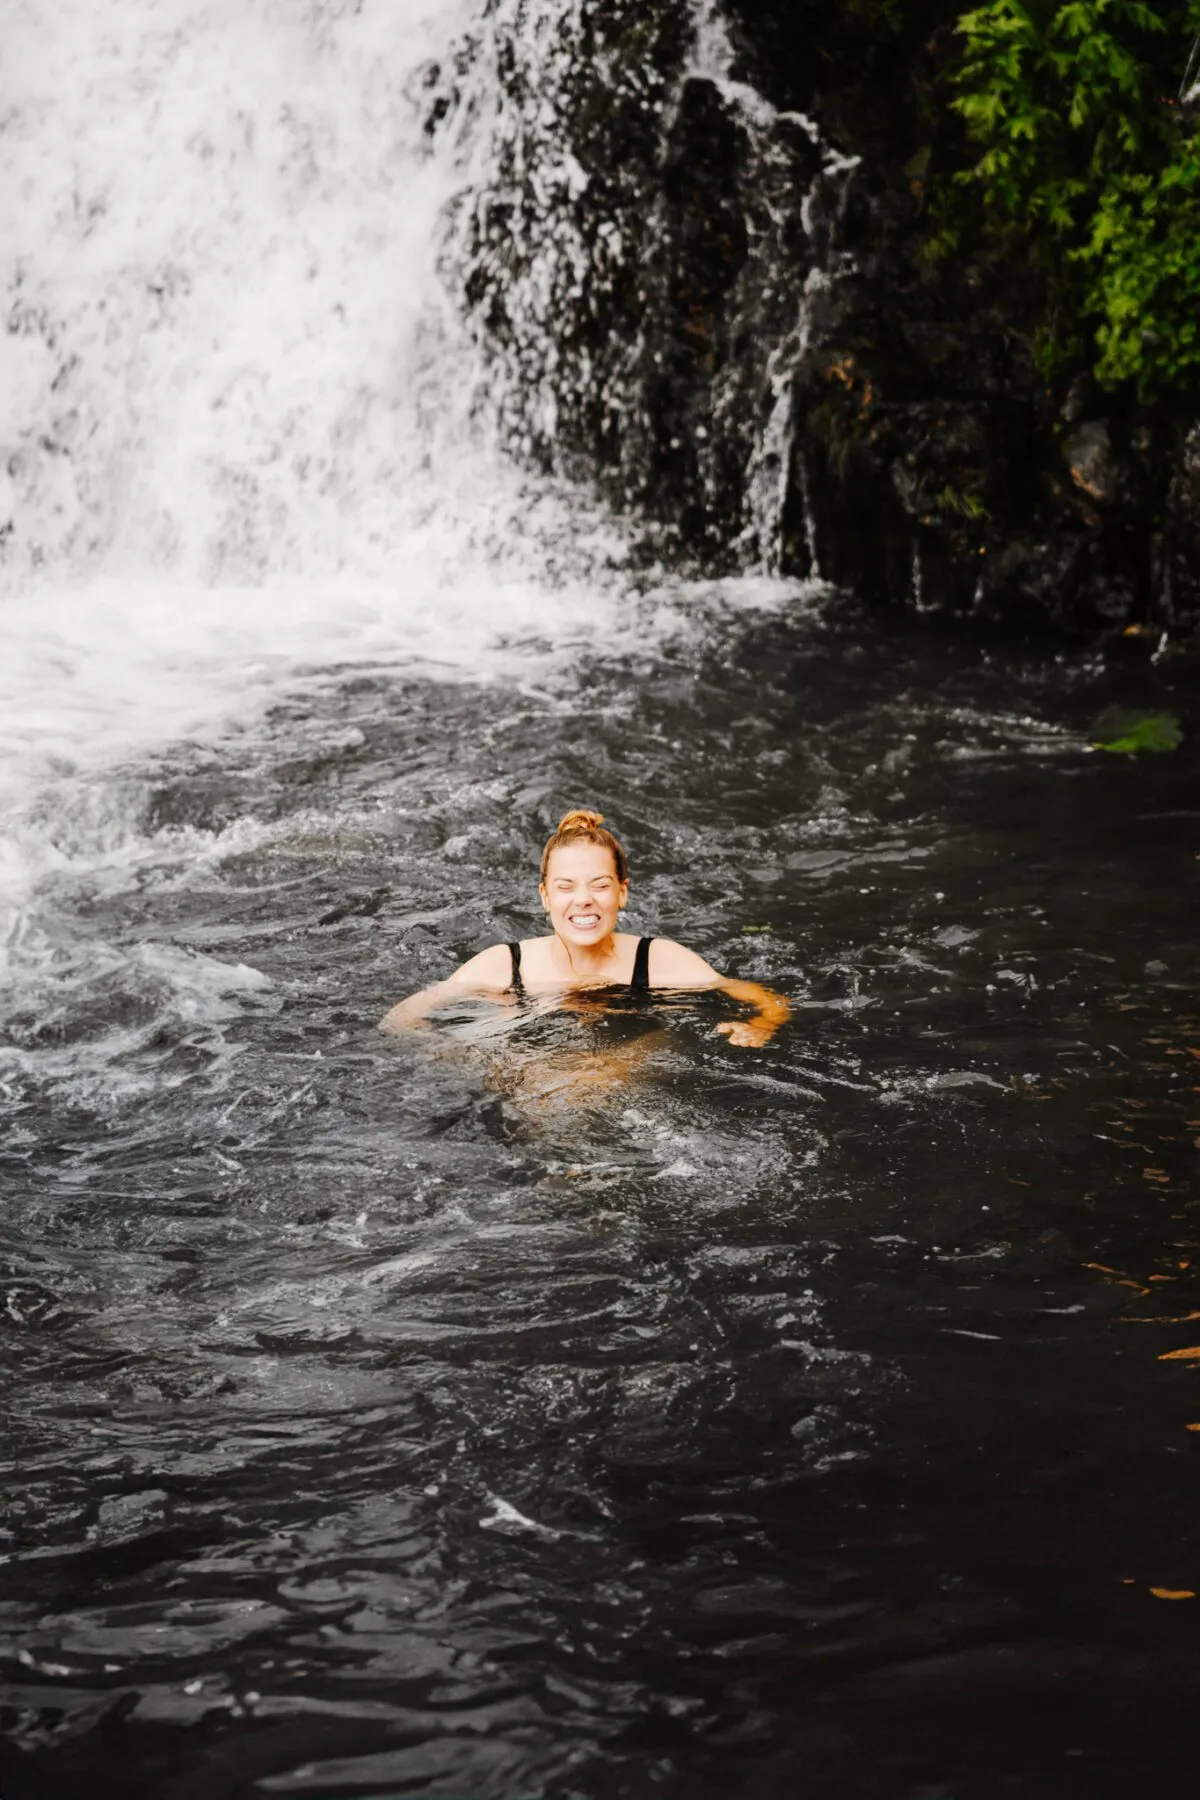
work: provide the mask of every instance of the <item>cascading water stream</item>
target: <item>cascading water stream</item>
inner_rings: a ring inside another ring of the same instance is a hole
[[[534,0],[502,0],[465,42],[460,72],[474,77],[470,105],[456,82],[446,82],[443,110],[470,116],[483,155],[456,215],[447,262],[449,279],[476,340],[508,444],[534,466],[600,477],[615,502],[643,521],[680,519],[713,558],[775,577],[786,565],[818,576],[815,526],[805,497],[802,521],[787,515],[809,488],[796,428],[797,373],[817,354],[854,262],[844,247],[843,216],[858,159],[827,143],[806,113],[779,109],[747,79],[725,10],[711,0],[658,0],[643,19],[635,6],[557,8]]]
[[[810,577],[820,578],[821,572],[802,444],[796,440],[795,372],[810,349],[816,317],[828,309],[836,283],[854,272],[853,260],[836,242],[848,183],[860,161],[824,143],[816,121],[799,112],[780,113],[754,86],[736,78],[736,52],[720,0],[695,0],[695,38],[684,76],[711,82],[744,125],[754,149],[762,191],[771,193],[771,170],[786,171],[789,155],[778,139],[781,125],[799,130],[819,152],[819,169],[799,207],[812,262],[801,282],[795,324],[772,348],[764,366],[766,401],[748,456],[745,477],[747,522],[741,540],[756,567],[766,576],[779,576],[787,557],[785,512],[794,486],[802,495]],[[775,279],[787,280],[782,269]]]

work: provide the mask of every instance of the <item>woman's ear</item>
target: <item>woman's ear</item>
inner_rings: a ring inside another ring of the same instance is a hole
[[[629,883],[626,881],[620,884],[618,895],[618,907],[623,910],[627,904],[629,888]]]

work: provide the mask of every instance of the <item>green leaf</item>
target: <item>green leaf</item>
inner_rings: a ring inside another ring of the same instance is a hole
[[[1107,714],[1098,726],[1092,747],[1114,753],[1132,755],[1143,753],[1166,753],[1177,749],[1183,740],[1183,732],[1177,715],[1168,711],[1146,712],[1123,710]]]

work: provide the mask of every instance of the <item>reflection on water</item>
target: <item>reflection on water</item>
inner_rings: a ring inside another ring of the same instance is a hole
[[[9,1418],[4,1467],[5,1796],[204,1800],[212,1796],[819,1796],[821,1800],[1126,1796],[1138,1770],[1182,1794],[1192,1690],[1192,1603],[1156,1594],[1200,1591],[1188,1460],[1200,1452],[1191,1347],[1200,1256],[1192,1179],[1197,1107],[1191,752],[1126,765],[1088,754],[1088,723],[1116,687],[1165,682],[861,626],[843,598],[756,613],[696,593],[634,612],[637,629],[529,686],[336,671],[212,753],[185,744],[115,774],[105,793],[126,832],[60,863],[36,891],[6,1019],[2,1325]],[[714,1038],[717,996],[580,996],[567,1007],[463,1002],[427,1035],[380,1037],[381,1010],[483,944],[536,930],[536,857],[549,820],[580,797],[603,805],[632,848],[631,928],[684,938],[722,967],[793,995],[795,1017],[762,1052]]]
[[[543,997],[509,996],[456,1000],[433,1015],[438,1036],[421,1035],[422,1048],[449,1068],[478,1075],[501,1103],[494,1114],[513,1129],[521,1122],[536,1134],[541,1127],[571,1131],[584,1130],[583,1116],[595,1112],[592,1124],[600,1130],[613,1109],[633,1104],[642,1089],[652,1090],[673,1079],[694,1078],[694,1059],[687,1054],[680,1027],[706,1014],[710,1022],[731,1010],[706,995],[657,991],[651,1001],[630,994],[627,988],[596,988]]]

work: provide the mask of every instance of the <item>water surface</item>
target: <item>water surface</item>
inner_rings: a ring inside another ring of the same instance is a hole
[[[1196,1602],[1155,1596],[1200,1589],[1193,1497],[1200,1417],[1194,1366],[1167,1354],[1200,1343],[1193,1171],[1200,1120],[1194,917],[1195,752],[1127,762],[1089,749],[1091,722],[1111,699],[1162,699],[1166,673],[944,638],[862,617],[845,597],[735,583],[622,601],[612,630],[547,647],[519,630],[479,676],[413,661],[315,662],[223,733],[138,752],[53,813],[13,954],[3,1067],[4,1641],[5,1800],[256,1800],[259,1795],[769,1799],[1048,1800],[1189,1790]],[[794,997],[794,1021],[761,1053],[712,1037],[723,1001],[660,995],[646,1011],[461,1008],[432,1035],[389,1041],[373,1029],[385,1006],[486,943],[537,931],[536,856],[561,809],[598,803],[631,849],[630,929],[682,937],[727,972],[766,981]]]

